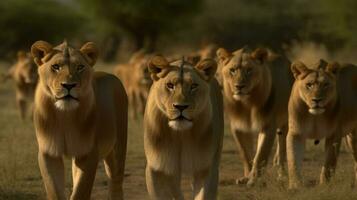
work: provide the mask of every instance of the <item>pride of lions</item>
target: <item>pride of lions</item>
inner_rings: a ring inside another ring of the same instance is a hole
[[[4,79],[12,78],[16,86],[16,98],[22,118],[26,117],[27,102],[33,100],[33,117],[39,149],[38,160],[48,199],[66,199],[65,193],[64,168],[63,156],[71,157],[72,161],[73,188],[70,199],[90,199],[98,162],[103,160],[109,183],[109,199],[124,199],[123,187],[127,140],[128,110],[129,105],[130,117],[136,119],[143,115],[143,131],[146,162],[146,184],[150,199],[184,199],[180,184],[182,175],[186,174],[192,176],[192,192],[195,200],[217,199],[220,161],[223,143],[224,125],[224,118],[228,119],[233,137],[237,145],[244,168],[244,177],[237,177],[237,183],[253,187],[267,166],[276,135],[278,138],[278,145],[274,160],[280,178],[286,175],[284,165],[287,160],[289,188],[296,189],[303,186],[301,174],[305,140],[310,139],[319,140],[325,138],[325,158],[320,177],[320,184],[328,182],[334,174],[342,138],[347,137],[348,145],[353,152],[355,167],[355,182],[357,177],[357,66],[350,64],[342,64],[320,60],[314,65],[307,65],[299,61],[290,62],[286,57],[275,53],[271,49],[261,48],[251,50],[245,47],[232,52],[212,45],[194,54],[174,59],[160,55],[148,54],[144,51],[136,52],[127,64],[123,64],[114,69],[115,76],[108,73],[94,71],[94,66],[98,57],[98,49],[94,43],[88,42],[78,49],[71,46],[65,41],[57,47],[45,41],[36,41],[31,48],[32,59],[25,52],[18,52],[18,62],[4,75]],[[253,143],[257,135],[257,145]]]

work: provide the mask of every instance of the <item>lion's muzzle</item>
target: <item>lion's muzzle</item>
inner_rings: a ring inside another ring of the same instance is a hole
[[[309,112],[314,115],[318,115],[324,113],[325,109],[323,103],[323,98],[312,98],[311,101],[311,105],[309,109]]]
[[[169,120],[169,121],[168,125],[173,129],[177,131],[182,131],[187,130],[191,128],[193,124],[192,120],[188,117],[186,112],[185,112],[189,107],[189,105],[185,104],[173,104],[173,106],[175,109],[175,116]]]

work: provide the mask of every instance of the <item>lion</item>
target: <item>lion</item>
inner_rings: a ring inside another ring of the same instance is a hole
[[[289,119],[289,129],[287,139],[287,148],[289,180],[289,187],[293,189],[298,188],[302,185],[301,169],[303,158],[304,145],[306,139],[318,139],[326,138],[325,143],[325,162],[322,168],[320,176],[320,184],[328,182],[334,173],[336,167],[337,159],[342,137],[348,134],[350,144],[351,144],[355,160],[356,168],[356,179],[357,177],[357,142],[356,133],[352,134],[357,129],[357,67],[349,64],[340,66],[339,64],[334,62],[328,63],[321,59],[316,65],[307,67],[304,63],[298,61],[293,63],[291,67],[295,80],[291,93],[288,107]]]
[[[65,199],[64,165],[62,156],[72,157],[72,165],[73,187],[70,199],[90,199],[91,192],[99,160],[104,160],[105,169],[109,179],[109,199],[123,199],[122,182],[123,184],[127,139],[127,116],[128,102],[126,93],[121,81],[114,76],[103,72],[95,72],[93,68],[98,56],[98,51],[94,43],[90,42],[83,45],[79,50],[72,47],[65,42],[55,47],[44,41],[36,41],[31,48],[31,52],[38,67],[39,81],[35,95],[34,122],[39,149],[38,160],[48,199]]]
[[[204,199],[216,199],[218,183],[218,176],[221,150],[222,149],[224,122],[223,115],[223,101],[219,86],[214,77],[216,71],[217,65],[215,61],[211,59],[207,59],[200,61],[196,66],[186,61],[180,60],[169,63],[165,57],[159,55],[154,57],[148,62],[149,71],[154,82],[150,90],[144,117],[144,148],[147,161],[146,172],[146,182],[149,195],[152,199],[183,199],[183,195],[180,187],[180,182],[182,174],[187,174],[193,177],[193,194],[195,200]]]
[[[19,109],[19,113],[22,120],[26,120],[25,119],[29,110],[29,104],[32,104],[36,86],[37,84],[38,76],[37,72],[37,68],[35,64],[32,59],[31,55],[26,53],[23,51],[19,51],[17,54],[17,61],[8,71],[3,78],[5,82],[7,79],[11,79],[14,81],[15,85],[16,103]],[[30,116],[32,117],[32,113]]]
[[[149,54],[145,54],[141,51],[136,53],[135,53],[127,64],[122,64],[118,66],[114,69],[114,74],[121,79],[122,79],[129,99],[130,113],[131,118],[135,120],[139,119],[139,116],[143,116],[148,95],[149,90],[151,86],[152,82],[148,69],[146,65],[150,56]]]
[[[231,131],[238,148],[244,167],[244,178],[237,179],[237,183],[245,184],[252,186],[261,173],[263,167],[267,165],[270,152],[274,143],[275,134],[279,132],[279,143],[277,164],[279,168],[279,175],[283,177],[283,166],[285,158],[285,140],[287,124],[287,109],[288,101],[293,79],[289,72],[290,62],[283,56],[276,54],[271,54],[267,49],[261,48],[252,51],[244,47],[232,53],[223,48],[217,49],[217,55],[221,69],[222,80],[225,105],[225,109],[230,120]],[[258,138],[258,142],[255,154],[253,140],[254,134],[259,134]]]

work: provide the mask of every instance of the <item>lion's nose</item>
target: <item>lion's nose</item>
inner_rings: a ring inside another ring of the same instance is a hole
[[[245,84],[235,84],[235,88],[238,90],[242,90],[245,86]]]
[[[177,109],[181,111],[181,112],[189,107],[188,105],[184,105],[180,104],[182,105],[178,104],[173,104],[173,106]]]
[[[63,87],[65,88],[69,91],[77,85],[76,83],[61,83],[62,87]]]
[[[311,100],[315,103],[318,103],[324,99],[320,98],[314,98]]]

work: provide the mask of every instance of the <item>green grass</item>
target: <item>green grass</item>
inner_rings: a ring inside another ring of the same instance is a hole
[[[266,173],[258,184],[252,188],[248,188],[234,184],[236,178],[242,175],[243,169],[237,153],[235,145],[227,127],[224,139],[224,146],[220,171],[219,199],[222,200],[277,200],[281,199],[288,200],[305,200],[309,199],[314,200],[353,200],[357,199],[357,189],[350,188],[353,178],[353,163],[352,156],[343,147],[340,156],[336,175],[330,184],[321,186],[317,185],[320,168],[324,160],[323,145],[322,141],[317,147],[310,141],[305,153],[304,169],[303,167],[305,187],[298,191],[289,191],[286,187],[286,181],[282,183],[275,180],[276,170],[272,167],[270,162]],[[4,84],[0,84],[0,194],[0,200],[6,199],[13,200],[26,200],[45,199],[44,187],[42,182],[37,163],[37,144],[32,123],[29,119],[24,122],[20,121],[14,98],[13,83],[10,81]],[[144,169],[145,165],[145,159],[143,145],[142,121],[137,122],[129,121],[128,148],[126,167],[126,176],[124,184],[125,198],[135,200],[148,199],[145,183]],[[106,199],[107,189],[106,178],[102,163],[98,170],[93,191],[92,198],[97,200]],[[70,163],[68,159],[66,161],[66,177],[67,193],[69,194],[71,183]],[[190,199],[190,184],[188,176],[183,178],[183,188],[186,199]],[[104,70],[111,71],[111,66],[107,66]],[[4,67],[1,67],[0,73],[4,71]]]

